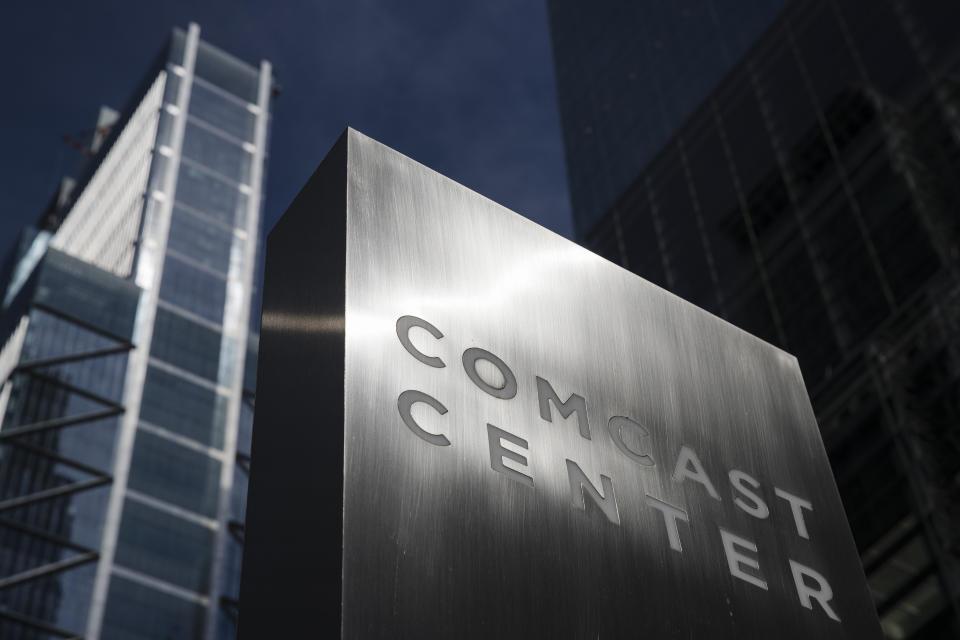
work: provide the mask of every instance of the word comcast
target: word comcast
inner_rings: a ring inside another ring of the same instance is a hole
[[[496,355],[479,347],[463,350],[461,361],[466,374],[479,390],[495,398],[508,400],[517,396],[517,379],[510,367]],[[534,486],[534,478],[520,469],[528,470],[527,457],[518,451],[530,451],[527,441],[495,425],[486,424],[491,469],[523,484]],[[572,505],[585,510],[588,497],[614,525],[620,526],[616,489],[609,476],[601,475],[601,487],[595,486],[575,460],[565,459]],[[800,605],[812,611],[818,610],[836,622],[841,620],[832,605],[833,591],[826,578],[819,571],[791,559],[787,559]],[[626,416],[612,416],[607,422],[605,432],[620,452],[641,467],[655,467],[658,463],[649,449],[650,433],[641,423]],[[732,576],[763,590],[768,590],[754,542],[718,527],[729,571]],[[552,423],[555,409],[564,419],[575,415],[581,438],[591,440],[584,396],[574,394],[562,401],[548,380],[535,377],[541,419]],[[452,445],[446,435],[425,430],[413,417],[412,406],[422,403],[443,416],[448,411],[441,400],[418,390],[411,389],[400,393],[397,404],[401,420],[413,434],[430,444],[439,447]],[[727,474],[737,508],[757,519],[769,519],[771,509],[761,494],[761,483],[744,470],[732,469]],[[447,365],[440,357],[428,354],[415,346],[409,337],[413,328],[424,330],[438,341],[445,336],[437,327],[422,318],[406,315],[396,320],[396,334],[403,348],[415,359],[428,367],[443,368]],[[673,462],[672,481],[676,483],[694,482],[700,484],[712,499],[721,500],[720,494],[693,448],[683,445]],[[646,494],[645,505],[661,513],[671,550],[682,552],[681,523],[689,523],[687,510]],[[774,496],[790,507],[795,535],[810,540],[806,520],[816,510],[810,501],[774,486]],[[488,379],[491,366],[500,373],[495,385]]]

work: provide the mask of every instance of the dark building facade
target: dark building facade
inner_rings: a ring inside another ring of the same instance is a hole
[[[562,124],[567,153],[568,174],[577,234],[585,234],[683,123],[785,5],[787,0],[746,0],[722,6],[714,0],[687,0],[681,4],[668,0],[582,3],[575,0],[550,0],[549,7],[559,97],[563,112]]]
[[[270,63],[250,65],[201,40],[195,23],[186,30],[175,29],[128,106],[121,112],[73,189],[63,189],[35,226],[25,232],[2,269],[0,313],[0,638],[15,640],[66,638],[153,640],[232,638],[235,631],[257,338],[249,323],[255,290],[272,77]]]
[[[693,77],[693,86],[680,91],[673,104],[699,103],[689,114],[677,105],[671,113],[684,121],[668,131],[653,154],[631,131],[649,126],[647,112],[661,108],[652,88],[630,94],[635,110],[604,102],[622,78],[607,78],[602,67],[570,66],[580,47],[606,47],[603,56],[632,55],[642,34],[643,8],[631,20],[611,21],[613,13],[585,11],[576,19],[567,2],[550,2],[560,100],[576,226],[582,243],[608,258],[799,357],[885,633],[891,638],[957,637],[960,578],[960,277],[960,47],[952,27],[960,18],[960,5],[931,1],[796,0],[778,14],[722,78]],[[642,57],[609,63],[614,70],[651,64]],[[609,203],[604,195],[624,178],[617,171],[630,171],[630,180]],[[715,45],[706,38],[678,43],[677,48],[706,46],[706,57]],[[579,29],[604,38],[578,41],[569,35]],[[583,153],[586,129],[596,148]],[[606,166],[620,165],[607,185]]]

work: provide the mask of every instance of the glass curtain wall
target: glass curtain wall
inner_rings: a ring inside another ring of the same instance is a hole
[[[259,229],[258,212],[255,163],[262,162],[263,152],[258,153],[258,119],[265,118],[261,101],[261,72],[200,41],[192,75],[175,59],[168,66],[169,85],[157,141],[158,157],[152,189],[161,189],[174,154],[175,118],[184,118],[182,139],[159,283],[155,318],[102,632],[104,638],[200,638],[210,626],[210,608],[220,608],[220,593],[213,593],[215,579],[227,570],[217,566],[218,557],[230,556],[229,544],[218,554],[218,536],[222,535],[223,467],[234,468],[237,443],[236,419],[230,425],[230,405],[242,402],[235,381],[247,355],[246,332],[224,331],[225,325],[238,325],[239,299],[250,296],[252,267],[250,244],[258,241],[250,229]],[[175,100],[183,82],[190,82],[187,112],[181,113]],[[232,592],[229,575],[219,589]]]
[[[0,637],[12,640],[38,640],[58,636],[44,630],[82,629],[85,625],[110,486],[110,475],[133,322],[140,292],[133,284],[51,249],[36,270],[21,295],[29,300],[21,325],[26,328],[17,366],[7,379],[8,392],[0,439],[0,572]],[[64,568],[29,580],[30,570]]]
[[[253,67],[200,40],[197,24],[176,31],[77,187],[75,198],[45,253],[15,255],[5,272],[21,274],[0,322],[0,639],[27,640],[72,637],[155,640],[233,637],[235,627],[257,340],[249,330],[261,221],[261,203],[272,78],[268,62]]]
[[[958,8],[949,3],[847,0],[796,0],[782,14],[658,152],[585,238],[586,244],[604,256],[798,356],[825,439],[884,630],[890,638],[953,637],[959,624],[960,564],[954,551],[960,541],[956,476],[960,452],[954,432],[960,409],[960,320],[958,192],[955,176],[960,168],[956,39],[942,26],[960,19]],[[594,126],[618,124],[598,117]]]

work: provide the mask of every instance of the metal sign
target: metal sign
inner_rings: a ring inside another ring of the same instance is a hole
[[[240,626],[242,637],[323,636],[340,626],[342,637],[733,638],[879,638],[879,625],[795,358],[352,130],[347,131],[269,237]]]

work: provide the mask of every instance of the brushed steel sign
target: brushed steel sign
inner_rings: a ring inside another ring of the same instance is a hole
[[[325,637],[339,629],[343,638],[508,637],[563,638],[879,638],[880,629],[795,358],[362,135],[348,129],[268,238],[264,309],[240,618],[241,637]]]

